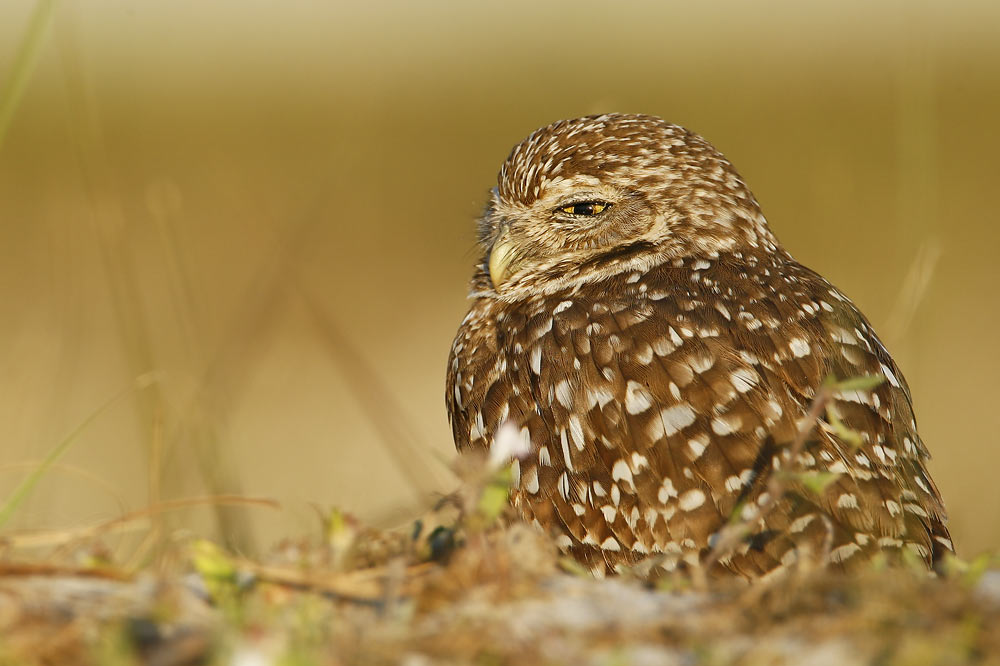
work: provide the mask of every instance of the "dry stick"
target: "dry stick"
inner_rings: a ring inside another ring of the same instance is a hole
[[[886,337],[891,341],[902,341],[906,333],[910,331],[911,325],[926,295],[942,253],[941,241],[932,236],[921,243],[903,281],[885,325]]]
[[[809,436],[816,427],[832,395],[832,389],[825,385],[820,387],[795,438],[789,448],[790,469],[785,470],[774,470],[769,477],[766,490],[767,500],[761,504],[754,515],[725,526],[718,534],[716,542],[701,566],[706,570],[730,554],[733,549],[752,531],[754,525],[774,509],[788,490],[788,479],[802,467],[799,457]]]
[[[25,562],[0,562],[0,577],[53,576],[81,578],[95,578],[126,582],[131,579],[131,575],[118,569],[103,567],[84,567],[73,565],[63,565],[51,563]]]
[[[281,507],[277,501],[267,498],[259,498],[236,495],[214,495],[209,496],[175,499],[124,514],[118,517],[87,526],[62,530],[54,530],[37,533],[7,535],[0,538],[0,542],[15,548],[26,548],[65,544],[76,540],[95,537],[105,533],[118,531],[125,526],[138,520],[159,514],[165,511],[204,505],[254,505],[277,509]]]
[[[405,567],[406,576],[402,584],[398,579],[398,572],[393,565],[358,570],[350,572],[324,573],[318,574],[304,571],[299,567],[286,567],[263,565],[253,561],[234,557],[232,561],[236,568],[251,572],[260,581],[329,595],[344,601],[367,603],[378,603],[386,600],[387,592],[394,592],[393,597],[410,596],[416,592],[418,578],[439,566],[433,563],[421,563]]]

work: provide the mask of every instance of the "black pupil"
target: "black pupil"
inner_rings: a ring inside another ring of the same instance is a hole
[[[597,208],[599,204],[596,202],[585,202],[581,203],[573,204],[573,215],[590,216],[596,215],[598,211]]]

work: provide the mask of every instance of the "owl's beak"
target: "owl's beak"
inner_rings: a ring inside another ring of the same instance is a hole
[[[508,276],[508,272],[515,255],[516,246],[512,239],[506,224],[501,230],[494,242],[490,253],[488,266],[490,277],[495,289],[499,291],[500,287]]]

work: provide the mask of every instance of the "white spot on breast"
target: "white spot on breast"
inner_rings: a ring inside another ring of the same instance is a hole
[[[734,475],[729,477],[725,481],[725,485],[726,489],[732,492],[736,492],[741,488],[743,484],[739,476]]]
[[[743,322],[746,328],[751,331],[758,329],[762,326],[761,320],[759,320],[750,313],[746,312],[741,312],[737,315]]]
[[[582,423],[579,416],[576,414],[570,414],[568,421],[571,436],[575,445],[578,450],[583,451],[586,444],[583,431]]]
[[[612,478],[616,481],[620,481],[633,485],[633,476],[626,459],[619,459],[614,465],[612,469]]]
[[[653,356],[653,350],[651,346],[642,342],[634,353],[634,357],[637,363],[644,365],[648,365],[651,363]]]
[[[693,456],[693,460],[697,460],[705,451],[710,440],[707,434],[702,433],[696,437],[688,440],[688,446]]]
[[[669,477],[665,477],[658,491],[658,501],[662,504],[666,504],[670,498],[678,496],[678,493],[672,481]]]
[[[730,381],[736,390],[742,394],[750,390],[756,385],[757,379],[757,374],[750,370],[743,368],[739,368],[730,373]]]
[[[573,302],[569,300],[566,300],[559,303],[553,310],[553,315],[556,315],[569,309],[573,304]]]
[[[893,387],[900,388],[900,384],[895,376],[888,367],[884,364],[880,363],[881,370],[889,382]]]
[[[607,537],[604,542],[602,542],[600,546],[602,550],[613,551],[620,551],[621,549],[619,542],[613,537]]]
[[[609,524],[613,524],[617,517],[618,513],[616,507],[609,505],[604,505],[600,509],[606,522]]]
[[[540,446],[538,455],[539,461],[539,465],[544,466],[550,466],[552,465],[549,451],[547,446]]]
[[[641,413],[649,409],[652,404],[652,397],[645,387],[637,382],[629,380],[626,387],[625,404],[627,412],[633,415]]]
[[[742,424],[742,418],[737,414],[731,414],[715,417],[711,423],[712,429],[715,434],[722,436],[731,434],[737,432]]]
[[[830,337],[835,342],[848,345],[857,345],[859,340],[850,332],[845,329],[837,327],[830,330]]]
[[[649,467],[649,463],[647,457],[637,452],[632,452],[630,466],[634,474],[638,474],[644,469]]]
[[[560,438],[559,436],[563,459],[565,465],[570,472],[575,471],[574,468],[572,459],[569,448],[566,429],[562,428],[559,432]]]
[[[595,403],[602,408],[614,399],[614,394],[610,389],[604,386],[599,386],[594,388],[588,389],[588,398],[592,407]]]
[[[552,317],[546,317],[545,321],[533,332],[533,338],[537,340],[543,337],[549,333],[552,329],[553,321]]]
[[[789,340],[789,348],[796,358],[807,356],[811,351],[809,343],[803,338],[796,337]]]
[[[680,403],[680,404],[661,410],[660,415],[664,433],[668,436],[672,435],[695,422],[696,414],[690,405],[686,403]]]
[[[570,485],[568,475],[565,471],[559,476],[558,483],[558,490],[563,500],[568,502],[570,491]]]
[[[696,373],[700,374],[705,372],[713,367],[715,362],[715,357],[708,353],[694,354],[689,360],[689,365]]]
[[[833,549],[830,553],[830,560],[833,562],[842,562],[861,550],[861,547],[854,543],[849,543]]]
[[[557,400],[564,408],[569,409],[572,407],[572,395],[569,382],[567,379],[562,379],[555,385],[555,396]]]
[[[706,269],[711,268],[711,263],[707,261],[703,260],[696,260],[692,266],[692,270],[702,270]]]
[[[470,441],[474,441],[483,437],[485,433],[485,427],[481,411],[477,411],[472,424],[470,427]]]
[[[695,509],[704,504],[706,497],[702,490],[695,488],[686,492],[678,499],[678,504],[682,511],[690,511]]]
[[[633,506],[631,511],[625,516],[626,522],[630,529],[634,530],[637,524],[640,517],[640,512],[637,506]]]
[[[658,509],[654,506],[646,507],[643,517],[647,527],[651,529],[654,528],[660,516]]]
[[[729,311],[724,304],[720,302],[716,302],[714,306],[717,311],[727,320],[731,320],[731,316]]]
[[[855,495],[851,493],[845,493],[840,495],[837,501],[837,507],[843,509],[858,509],[859,507],[857,499]]]
[[[540,370],[542,350],[541,345],[535,345],[530,352],[530,366],[535,375],[540,375]]]
[[[533,466],[526,470],[522,476],[521,482],[522,488],[531,494],[536,494],[539,490],[539,485],[537,467]]]
[[[862,404],[870,404],[870,399],[867,393],[857,390],[841,390],[843,391],[838,391],[834,394],[837,399]]]
[[[659,356],[664,357],[672,353],[677,349],[677,345],[672,340],[667,337],[662,337],[655,340],[652,344],[652,351]]]
[[[674,344],[675,348],[681,346],[683,342],[682,338],[678,334],[673,327],[669,328],[670,341]]]
[[[827,471],[834,474],[844,474],[848,472],[848,469],[842,460],[838,460],[828,465]]]
[[[800,533],[816,518],[816,514],[808,514],[798,518],[791,523],[788,530],[792,533]]]

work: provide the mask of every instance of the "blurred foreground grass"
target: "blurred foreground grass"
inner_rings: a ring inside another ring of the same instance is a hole
[[[321,515],[321,530],[276,545],[267,557],[256,561],[231,554],[212,542],[194,538],[174,540],[141,566],[123,564],[103,545],[100,530],[50,536],[45,557],[38,557],[38,543],[8,538],[0,566],[0,664],[23,666],[97,664],[114,666],[207,664],[309,666],[357,664],[526,664],[814,664],[1000,664],[1000,557],[985,554],[969,562],[950,559],[941,578],[929,575],[923,566],[889,568],[876,564],[849,576],[803,568],[754,586],[681,574],[650,580],[628,574],[598,581],[560,556],[552,540],[538,530],[516,521],[503,528],[506,469],[468,480],[448,504],[456,513],[441,511],[402,531],[375,530],[336,510]],[[36,555],[23,560],[26,543]],[[149,516],[131,516],[123,524]]]

